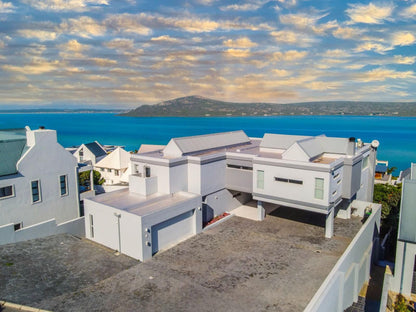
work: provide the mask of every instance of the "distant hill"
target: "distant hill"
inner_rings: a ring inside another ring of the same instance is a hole
[[[188,96],[166,101],[152,105],[144,105],[125,113],[119,114],[122,116],[143,117],[158,116],[162,117],[173,116],[181,117],[220,116],[253,116],[276,115],[365,115],[388,116],[416,116],[416,102],[364,102],[342,101],[314,102],[310,102],[287,104],[255,103],[237,103],[220,101],[198,96]]]

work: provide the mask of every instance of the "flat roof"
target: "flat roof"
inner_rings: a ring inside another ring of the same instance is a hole
[[[98,195],[90,200],[99,203],[121,210],[140,216],[144,216],[167,209],[172,206],[185,201],[198,197],[200,195],[186,192],[178,192],[171,194],[165,194],[157,193],[147,196],[142,195],[130,192],[128,188],[124,189]]]

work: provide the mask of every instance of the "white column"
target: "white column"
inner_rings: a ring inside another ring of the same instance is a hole
[[[90,172],[90,187],[91,189],[89,190],[93,191],[94,190],[94,186],[93,171],[93,167]]]
[[[326,238],[330,238],[333,236],[334,226],[334,208],[332,208],[326,216],[325,231],[325,236]]]
[[[265,216],[265,209],[264,209],[262,201],[257,201],[257,209],[258,217],[258,221],[260,221],[264,220]]]

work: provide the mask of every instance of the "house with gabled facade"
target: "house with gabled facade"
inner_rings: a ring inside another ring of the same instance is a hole
[[[72,233],[83,234],[83,221],[80,217],[77,166],[77,160],[57,142],[57,136],[56,131],[41,128],[36,130],[27,129],[14,129],[0,130],[0,244],[4,244],[66,232]]]
[[[109,185],[118,184],[122,182],[122,177],[126,172],[129,166],[131,154],[120,147],[118,147],[95,164],[94,169],[98,171],[105,180],[105,185]]]
[[[87,163],[91,165],[95,165],[95,164],[106,156],[107,156],[107,152],[103,146],[99,143],[96,141],[91,143],[81,144],[73,153],[73,154],[76,158],[79,164],[80,163]]]
[[[265,205],[283,206],[309,211],[321,215],[325,220],[325,237],[333,237],[335,216],[348,219],[351,214],[351,202],[356,199],[371,202],[377,145],[367,144],[357,144],[354,138],[332,138],[324,136],[302,136],[267,134],[262,138],[250,138],[242,131],[229,132],[171,139],[166,146],[131,155],[131,172],[128,189],[101,195],[85,201],[86,237],[141,260],[147,260],[156,252],[201,231],[202,224],[225,212],[232,212],[249,202],[256,202],[255,206],[246,206],[257,214],[257,220],[263,220],[266,214]],[[133,235],[128,233],[128,222],[135,218],[139,231]],[[107,236],[110,230],[117,234],[118,240]],[[152,221],[143,223],[143,218]]]

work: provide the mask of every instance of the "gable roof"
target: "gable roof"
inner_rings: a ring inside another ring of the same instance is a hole
[[[118,169],[118,170],[127,168],[130,161],[131,154],[120,147],[119,147],[95,164],[96,167]]]
[[[291,145],[300,140],[306,139],[307,138],[313,138],[309,136],[289,135],[279,134],[265,133],[260,144],[260,148],[284,149],[288,149]]]
[[[164,153],[169,154],[173,156],[181,156],[192,153],[233,146],[234,146],[251,142],[246,134],[241,130],[237,131],[227,132],[211,134],[195,136],[176,138],[172,138],[164,150]]]
[[[26,129],[6,129],[4,130],[0,130],[0,176],[13,174],[17,173],[17,163],[20,159],[23,154],[27,149],[26,142]]]
[[[97,141],[89,143],[83,145],[90,150],[96,157],[104,156],[108,154],[106,152],[103,148]]]

